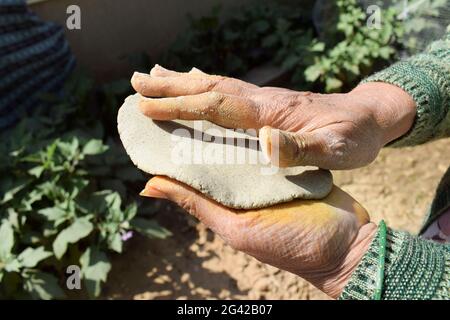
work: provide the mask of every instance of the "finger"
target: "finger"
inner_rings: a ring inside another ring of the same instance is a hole
[[[194,67],[188,72],[191,74],[198,75],[207,76],[208,74],[195,67]]]
[[[215,92],[201,93],[203,94],[183,96],[172,98],[163,98],[159,99],[147,98],[142,98],[140,105],[140,111],[150,118],[157,120],[207,120],[224,127],[245,129],[250,128],[258,128],[260,127],[257,109],[251,99]]]
[[[233,94],[241,96],[246,96],[251,94],[250,90],[259,88],[252,84],[236,79],[213,75],[203,75],[196,73],[175,73],[160,70],[158,67],[156,71],[151,70],[153,74],[162,73],[166,76],[154,76],[147,74],[135,72],[131,80],[131,84],[136,91],[145,96],[158,97],[172,97],[184,95],[190,95],[204,93],[210,91],[215,91],[228,94]]]
[[[219,81],[207,78],[186,78],[181,76],[153,77],[151,75],[135,72],[131,80],[131,84],[136,91],[145,96],[158,97],[172,97],[186,95],[190,95],[202,93],[212,90]]]
[[[174,202],[198,219],[213,231],[226,238],[230,236],[234,231],[233,226],[239,218],[234,211],[208,198],[204,195],[190,187],[182,183],[164,176],[155,176],[147,182],[145,188],[139,195],[150,197],[162,198],[170,200]]]
[[[326,168],[327,158],[326,145],[321,137],[321,135],[316,133],[294,133],[280,130],[265,126],[259,130],[259,139],[263,154],[272,164],[281,167],[287,167],[303,165],[312,165]]]
[[[176,77],[185,75],[200,76],[204,77],[211,76],[212,76],[194,67],[187,73],[185,72],[179,72],[167,69],[158,64],[154,64],[156,65],[151,69],[150,74],[150,76],[155,77]]]
[[[155,66],[151,69],[150,74],[150,76],[155,77],[169,77],[180,76],[181,74],[181,73],[167,69],[157,64],[155,64]]]
[[[187,73],[181,73],[181,75],[188,75],[198,77],[209,77],[213,79],[220,80],[218,87],[220,92],[221,87],[223,87],[223,90],[231,90],[230,93],[232,92],[236,95],[238,87],[239,88],[254,89],[259,87],[251,83],[246,82],[238,79],[222,76],[208,74],[195,67],[194,67]],[[235,90],[232,90],[234,86]]]

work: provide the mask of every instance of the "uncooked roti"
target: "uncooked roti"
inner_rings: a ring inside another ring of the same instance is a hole
[[[207,121],[157,121],[149,118],[141,113],[138,106],[140,98],[138,93],[127,98],[118,113],[118,129],[123,145],[134,164],[143,171],[155,175],[164,175],[175,179],[188,185],[226,206],[238,209],[249,209],[265,207],[299,198],[306,199],[319,199],[324,197],[332,190],[332,176],[329,171],[306,166],[287,168],[277,168],[267,163],[262,154],[255,133],[242,130],[225,129]]]

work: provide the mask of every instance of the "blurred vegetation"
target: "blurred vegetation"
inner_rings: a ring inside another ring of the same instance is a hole
[[[130,88],[129,81],[120,81],[104,85],[96,90],[91,79],[77,73],[66,85],[62,98],[47,95],[43,98],[50,108],[35,108],[44,111],[23,115],[23,121],[10,130],[2,133],[0,149],[0,277],[0,298],[33,298],[48,299],[65,297],[67,293],[65,280],[68,276],[65,269],[70,265],[81,266],[83,296],[95,297],[100,294],[101,284],[106,281],[111,266],[106,252],[122,252],[125,240],[131,236],[133,230],[155,238],[166,238],[170,233],[154,221],[137,215],[138,207],[135,197],[144,183],[144,177],[135,168],[117,141],[116,118],[117,110]]]
[[[311,29],[312,25],[308,13],[301,10],[292,10],[289,6],[268,2],[259,2],[258,4],[231,9],[225,12],[220,6],[216,6],[209,15],[195,19],[189,15],[190,27],[181,33],[172,47],[163,58],[163,63],[175,69],[186,71],[195,66],[205,71],[234,76],[238,76],[248,71],[252,66],[256,66],[271,60],[276,56],[280,45],[287,45],[296,36],[301,36],[304,30]]]
[[[190,27],[181,34],[162,60],[163,64],[170,68],[186,71],[194,65],[206,72],[236,77],[242,76],[251,69],[267,63],[278,65],[291,75],[289,86],[294,89],[311,90],[323,92],[338,92],[350,89],[365,77],[391,63],[398,58],[398,52],[414,48],[414,41],[421,30],[432,28],[433,22],[428,23],[423,16],[432,14],[437,15],[440,9],[446,6],[447,0],[433,0],[415,7],[409,20],[401,19],[403,1],[397,0],[388,5],[380,1],[381,28],[370,28],[367,23],[370,16],[357,0],[339,0],[333,3],[327,3],[329,7],[326,16],[325,30],[319,34],[312,19],[313,13],[300,3],[296,4],[283,4],[275,1],[261,2],[230,9],[224,13],[218,6],[207,16],[196,19],[190,17]]]

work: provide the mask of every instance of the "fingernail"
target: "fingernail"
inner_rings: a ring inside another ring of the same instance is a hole
[[[271,128],[267,126],[261,128],[258,133],[260,146],[265,160],[268,163],[270,163],[271,153],[271,149],[272,149],[270,136],[271,132]]]
[[[147,197],[158,198],[163,199],[167,199],[167,198],[166,194],[165,194],[159,190],[151,186],[146,186],[139,194],[140,196]]]
[[[155,67],[162,70],[168,70],[162,66],[158,64],[155,64]]]
[[[137,78],[140,78],[140,73],[138,72],[134,72],[131,78],[131,82],[133,83],[137,83],[135,82],[139,79]]]

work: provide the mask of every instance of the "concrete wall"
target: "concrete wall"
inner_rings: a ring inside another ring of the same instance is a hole
[[[195,16],[200,16],[209,12],[214,4],[220,3],[225,7],[252,1],[251,0],[131,0],[48,0],[29,4],[31,9],[44,19],[57,22],[65,27],[67,17],[66,10],[69,5],[76,4],[81,8],[81,30],[66,30],[67,37],[79,64],[100,80],[106,80],[124,76],[129,77],[132,71],[126,57],[130,54],[142,52],[147,52],[155,63],[158,55],[170,45],[178,33],[182,31],[187,25],[186,15],[189,13]]]

